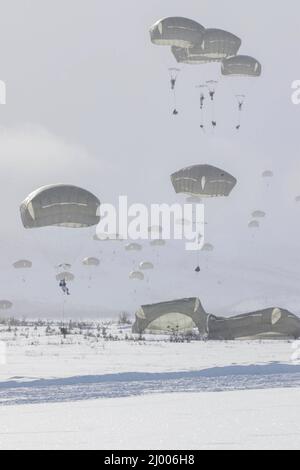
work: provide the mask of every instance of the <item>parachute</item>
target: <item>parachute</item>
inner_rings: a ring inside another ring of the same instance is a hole
[[[13,264],[13,267],[16,269],[31,269],[32,267],[32,262],[28,260],[19,260]]]
[[[91,257],[87,257],[89,258],[85,258],[82,263],[83,263],[84,266],[91,267],[96,267],[100,265],[100,260],[97,258]]]
[[[162,234],[163,230],[164,229],[160,226],[151,226],[148,228],[148,232],[151,236],[156,236],[158,234]]]
[[[260,228],[260,224],[259,221],[253,220],[255,221],[251,221],[248,225],[249,228],[252,229],[256,229]]]
[[[230,57],[222,61],[222,75],[226,77],[235,78],[251,79],[260,77],[262,73],[262,67],[259,61],[252,57],[244,55],[239,55],[234,57]],[[235,128],[239,130],[241,126],[241,118],[244,105],[246,98],[246,85],[242,84],[243,88],[235,93],[238,103],[238,124]]]
[[[195,21],[182,17],[168,17],[170,18],[165,18],[158,21],[150,28],[150,35],[152,43],[159,46],[175,46],[183,48],[188,48],[194,45],[202,42],[205,31],[204,27]]]
[[[254,58],[249,56],[239,55],[240,56],[231,57],[223,60],[222,65],[222,76],[239,77],[260,77],[262,73],[262,67],[260,63]]]
[[[139,268],[141,271],[148,270],[152,270],[154,269],[154,265],[150,262],[142,262],[141,264],[140,262]]]
[[[171,181],[177,194],[184,194],[203,197],[225,197],[229,196],[231,192],[237,184],[237,180],[227,172],[209,165],[198,165],[186,168],[185,168],[171,175]]]
[[[89,192],[83,189],[71,185],[58,184],[43,187],[30,194],[21,205],[20,209],[23,226],[27,229],[56,226],[67,228],[83,228],[97,225],[100,221],[99,211],[100,207],[100,203],[99,199]]]
[[[262,177],[265,178],[273,178],[274,174],[272,171],[268,170],[267,170],[263,172]]]
[[[139,271],[134,271],[130,273],[129,278],[130,280],[139,281],[144,281],[145,278],[143,273]]]
[[[201,45],[200,45],[189,48],[183,48],[175,46],[171,47],[171,51],[178,64],[197,65],[202,65],[214,62],[221,62],[222,59],[216,59],[210,58],[204,55]]]
[[[171,180],[176,193],[179,194],[185,194],[197,197],[213,198],[214,197],[228,197],[238,182],[233,176],[226,172],[210,165],[196,165],[191,167],[185,168],[171,175]],[[201,270],[199,265],[200,257],[200,252],[198,249],[197,256],[197,265],[196,272],[199,274]],[[199,248],[203,234],[198,232],[198,240]]]
[[[68,272],[63,272],[56,275],[56,279],[58,282],[62,281],[71,282],[75,280],[75,277],[72,273]]]
[[[157,240],[152,240],[150,243],[151,246],[154,247],[164,247],[166,245],[166,241],[162,239],[155,239]]]
[[[204,35],[205,29],[203,26],[192,20],[180,17],[171,17],[160,20],[153,25],[150,30],[150,35],[152,43],[156,45],[163,46],[179,47],[185,49],[197,44],[200,44]],[[179,114],[177,106],[176,85],[178,76],[180,69],[172,67],[174,68],[169,68],[171,87],[174,97],[174,104],[173,115],[176,116]]]
[[[264,218],[266,217],[266,213],[263,211],[261,211],[257,210],[259,211],[255,211],[252,213],[252,217],[255,218]]]
[[[105,235],[99,236],[96,234],[93,236],[93,240],[95,241],[99,241],[104,242],[110,241],[110,238],[109,237]]]
[[[29,234],[36,238],[36,244],[51,266],[60,266],[62,258],[64,261],[63,265],[72,265],[80,257],[83,245],[89,241],[89,237],[92,236],[90,232],[100,221],[100,200],[90,192],[77,186],[61,184],[55,184],[42,187],[33,192],[21,203],[20,210],[21,218],[24,228],[27,229]],[[61,266],[64,271],[68,271],[69,267],[65,268]]]
[[[203,51],[203,55],[209,59],[217,60],[221,60],[228,57],[235,56],[238,52],[241,46],[242,42],[240,38],[229,32],[223,30],[217,29],[206,29],[201,46],[201,48]]]
[[[69,271],[72,267],[72,265],[67,263],[61,263],[63,264],[58,264],[60,265],[56,266],[56,269],[65,271]]]
[[[128,251],[140,251],[142,250],[142,246],[140,244],[136,243],[130,243],[125,246],[125,250]]]
[[[208,243],[204,244],[204,245],[202,249],[202,251],[207,252],[213,252],[214,250],[214,246],[211,244]]]

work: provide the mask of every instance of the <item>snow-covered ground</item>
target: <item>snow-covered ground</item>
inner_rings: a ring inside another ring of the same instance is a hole
[[[135,449],[142,448],[177,449],[220,448],[300,448],[299,400],[300,396],[300,360],[300,343],[289,341],[259,341],[170,343],[162,338],[147,337],[145,341],[125,341],[126,335],[130,337],[130,327],[107,326],[107,332],[119,340],[104,340],[99,327],[91,331],[78,331],[64,339],[53,330],[51,335],[45,335],[45,327],[8,329],[0,329],[0,339],[7,344],[6,364],[0,365],[0,449],[33,448],[60,448]]]
[[[260,391],[159,395],[90,401],[76,403],[15,406],[1,409],[0,432],[0,449],[125,449],[190,449],[300,449],[300,428],[299,415],[300,411],[299,390],[285,390],[279,389],[274,392],[266,390]]]

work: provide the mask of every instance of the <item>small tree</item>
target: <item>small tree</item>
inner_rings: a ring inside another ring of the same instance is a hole
[[[119,316],[119,324],[122,325],[130,325],[131,323],[129,316],[130,315],[126,312],[122,312]]]

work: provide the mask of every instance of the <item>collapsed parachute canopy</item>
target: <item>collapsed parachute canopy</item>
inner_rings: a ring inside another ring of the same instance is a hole
[[[43,187],[30,194],[21,205],[20,210],[23,224],[26,229],[56,226],[70,228],[81,228],[90,227],[98,224],[100,220],[99,214],[100,204],[99,199],[89,192],[76,186],[57,184]]]
[[[249,56],[239,55],[240,56],[231,57],[224,60],[222,66],[222,74],[225,76],[235,76],[256,77],[260,77],[262,73],[262,67],[260,63],[254,58]]]
[[[160,20],[153,25],[150,30],[151,41],[156,45],[165,46],[176,46],[184,48],[187,48],[202,42],[205,29],[202,25],[192,20],[181,17],[171,17]]]
[[[204,197],[228,197],[237,183],[236,179],[228,173],[215,167],[208,165],[197,165],[183,169],[173,174],[171,178],[172,183],[177,194],[185,194]]]
[[[19,260],[13,264],[13,267],[16,269],[28,269],[32,268],[32,262],[28,260]]]

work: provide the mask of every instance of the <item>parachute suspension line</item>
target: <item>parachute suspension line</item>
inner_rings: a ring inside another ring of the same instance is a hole
[[[205,85],[198,85],[196,88],[200,90],[200,104],[201,120],[200,127],[205,134],[205,126],[204,113],[206,96],[205,95],[205,89],[208,87]]]
[[[216,117],[215,112],[215,100],[216,88],[218,84],[218,82],[214,80],[206,81],[209,92],[209,94],[211,102],[211,122],[213,131],[216,129],[217,125]]]
[[[196,236],[197,237],[196,242],[198,246],[197,248],[196,259],[196,267],[195,271],[196,273],[200,273],[201,271],[200,264],[200,260],[201,252],[200,248],[203,235],[203,234],[199,232]],[[198,224],[199,221],[196,221],[196,217],[197,213],[195,205],[193,205],[193,219],[195,222],[197,228]]]
[[[176,68],[169,68],[170,78],[171,90],[173,93],[174,106],[173,111],[173,115],[175,116],[179,114],[178,108],[177,105],[177,94],[176,89],[178,76],[180,72],[180,69]]]
[[[239,131],[241,127],[242,123],[242,115],[244,107],[246,96],[244,95],[236,95],[236,97],[238,104],[238,119],[237,121],[238,123],[236,127],[236,130]]]

